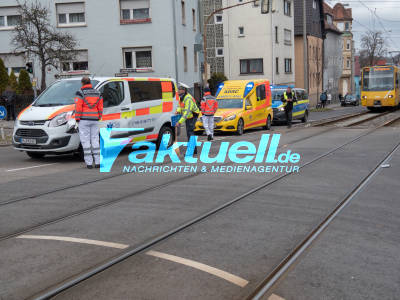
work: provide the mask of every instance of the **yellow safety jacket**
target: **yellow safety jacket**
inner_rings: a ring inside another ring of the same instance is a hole
[[[187,120],[193,118],[193,113],[198,113],[199,115],[200,111],[196,104],[194,99],[193,98],[190,94],[186,94],[182,102],[182,106],[177,108],[177,113],[181,113],[182,115],[181,119],[177,122],[181,124]]]

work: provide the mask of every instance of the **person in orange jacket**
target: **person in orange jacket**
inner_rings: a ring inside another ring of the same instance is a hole
[[[100,168],[100,153],[99,130],[98,122],[102,119],[103,109],[103,99],[99,91],[92,88],[90,78],[84,76],[81,81],[82,85],[81,89],[76,93],[75,104],[75,118],[79,125],[79,133],[84,155],[85,162],[88,169],[93,169],[93,159],[95,164],[95,168]]]
[[[204,95],[201,104],[202,120],[203,126],[205,130],[208,137],[208,141],[209,141],[213,140],[214,134],[214,116],[218,108],[218,104],[215,97],[211,95],[210,89],[205,87],[204,91]]]

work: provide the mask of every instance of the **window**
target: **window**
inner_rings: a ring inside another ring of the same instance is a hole
[[[0,7],[0,29],[12,29],[17,25],[19,24],[21,20],[21,16],[19,14],[19,8],[20,7],[17,6],[13,7]]]
[[[185,1],[181,1],[181,5],[182,19],[182,25],[186,25],[186,21],[185,8]]]
[[[346,48],[347,50],[351,50],[351,40],[346,40]]]
[[[84,26],[85,24],[85,14],[84,3],[82,2],[75,2],[73,3],[57,3],[56,6],[57,18],[58,22],[58,26]]]
[[[240,74],[262,74],[263,72],[263,59],[242,59],[244,60],[240,60]]]
[[[265,85],[263,84],[259,86],[256,89],[256,91],[257,101],[261,101],[266,99],[266,92]]]
[[[103,98],[103,105],[105,108],[110,107],[116,106],[122,103],[125,97],[124,94],[124,83],[121,81],[114,81],[108,83],[104,85],[100,88],[100,93],[102,94]]]
[[[317,0],[313,0],[313,9],[317,9]]]
[[[279,43],[279,39],[278,28],[279,27],[275,26],[275,43]]]
[[[223,18],[221,14],[216,14],[215,17],[215,24],[222,24],[223,22]]]
[[[223,57],[224,55],[224,49],[222,48],[216,48],[216,57]]]
[[[194,51],[194,72],[198,72],[198,56],[196,51]]]
[[[243,28],[242,26],[238,28],[239,30],[239,36],[244,36],[244,26]]]
[[[279,74],[279,59],[280,58],[276,57],[275,66],[276,70],[276,74]]]
[[[292,59],[287,59],[286,57],[285,62],[285,73],[292,73]]]
[[[61,69],[63,72],[76,71],[87,71],[88,69],[88,51],[86,50],[79,50],[81,51],[76,51],[76,53],[73,61],[65,61],[61,62]]]
[[[16,76],[22,69],[26,69],[25,63],[26,65],[25,54],[26,53],[13,54],[15,53],[3,53],[5,54],[0,54],[0,58],[3,60],[5,67],[9,74],[13,70]]]
[[[184,57],[184,72],[188,72],[188,62],[187,51],[187,47],[183,47]]]
[[[287,0],[284,0],[284,14],[287,16],[291,16],[291,2]]]
[[[285,29],[284,30],[284,44],[287,45],[291,45],[292,43],[291,39],[292,33],[291,35],[291,30]]]
[[[331,15],[327,15],[327,23],[331,25],[333,24],[333,20]]]
[[[350,59],[347,59],[346,64],[346,66],[349,70],[350,67],[350,63],[351,65]]]
[[[196,13],[195,9],[192,9],[192,15],[193,27],[193,31],[196,31]]]
[[[131,103],[136,103],[140,102],[158,100],[162,99],[162,92],[161,83],[159,80],[158,82],[154,81],[131,81],[127,84],[129,84],[129,88],[131,97]]]
[[[126,24],[145,23],[151,21],[150,16],[150,5],[149,0],[120,0],[121,18],[120,24]]]
[[[350,27],[348,22],[345,22],[345,30],[348,31],[349,31],[349,29]]]
[[[123,49],[124,67],[126,69],[135,69],[135,71],[139,71],[136,69],[142,69],[147,70],[152,68],[152,49],[150,48],[125,48],[127,49]]]

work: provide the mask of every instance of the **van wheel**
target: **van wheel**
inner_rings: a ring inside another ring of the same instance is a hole
[[[161,144],[162,138],[165,134],[169,134],[170,135],[170,139],[168,143],[168,147],[172,146],[175,140],[175,129],[167,125],[164,125],[160,130],[158,138],[156,144],[158,150]]]
[[[36,152],[26,152],[29,157],[33,159],[40,159],[44,157],[45,155],[44,153]]]
[[[244,123],[243,119],[239,119],[237,126],[237,132],[236,130],[237,135],[241,136],[242,134],[243,136],[244,130]]]
[[[306,110],[302,119],[301,118],[302,123],[306,123],[307,122],[309,113],[308,110]]]
[[[269,114],[266,122],[266,125],[264,127],[265,130],[270,130],[271,128],[272,122],[271,117]]]

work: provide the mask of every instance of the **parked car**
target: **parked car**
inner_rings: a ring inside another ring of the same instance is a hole
[[[360,104],[360,100],[354,95],[348,94],[343,98],[342,97],[341,106],[351,105],[356,106],[358,106]]]

